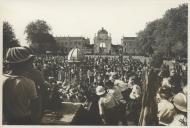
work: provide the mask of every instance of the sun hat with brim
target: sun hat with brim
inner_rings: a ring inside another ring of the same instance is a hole
[[[12,47],[14,48],[9,48],[6,55],[6,62],[9,63],[20,63],[28,60],[32,58],[33,57],[35,56],[31,54],[30,53],[27,48],[23,47]]]
[[[183,112],[187,112],[187,98],[183,93],[179,93],[175,95],[173,99],[173,103],[176,108]]]
[[[106,91],[105,91],[104,87],[100,86],[97,86],[96,90],[96,94],[100,96],[101,95],[105,94]]]

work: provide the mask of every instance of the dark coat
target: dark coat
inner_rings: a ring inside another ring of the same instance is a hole
[[[160,70],[151,68],[152,69],[148,69],[145,74],[145,81],[144,81],[142,89],[143,89],[142,106],[139,121],[139,125],[146,126],[153,126],[158,125],[158,120],[157,116],[158,108],[156,101],[156,93],[161,84],[161,80],[159,76],[158,75],[159,71]]]

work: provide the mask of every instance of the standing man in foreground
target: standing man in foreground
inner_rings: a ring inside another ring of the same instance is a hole
[[[100,98],[98,102],[99,112],[99,114],[101,117],[104,125],[118,125],[118,121],[119,121],[117,114],[118,116],[117,110],[118,106],[117,108],[117,103],[115,102],[117,102],[114,98],[112,94],[106,92],[105,88],[102,86],[97,86],[96,91],[96,93]]]
[[[33,64],[33,58],[34,56],[30,54],[29,53],[27,49],[23,47],[15,47],[9,49],[6,56],[6,60],[10,67],[10,71],[9,73],[4,75],[3,84],[3,124],[18,125],[36,124],[37,121],[38,123],[40,110],[38,97],[34,81],[22,75],[25,70],[26,67]]]

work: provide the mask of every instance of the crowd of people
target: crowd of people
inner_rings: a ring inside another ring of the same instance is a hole
[[[69,63],[66,58],[62,56],[43,55],[39,56],[36,56],[35,60],[34,61],[34,67],[42,72],[43,75],[46,82],[51,84],[48,85],[52,85],[52,88],[59,86],[59,92],[61,92],[62,96],[61,96],[63,101],[81,102],[85,101],[84,100],[86,96],[83,94],[87,92],[89,97],[90,93],[95,93],[95,89],[99,84],[106,86],[106,80],[111,76],[117,73],[118,77],[126,83],[130,75],[135,75],[137,76],[137,80],[139,84],[142,78],[143,65],[144,65],[140,60],[130,59],[124,59],[122,64],[118,58],[108,58],[110,57],[101,58],[100,56],[96,58],[90,57],[86,57],[86,61],[81,63]],[[51,87],[49,87],[49,90],[51,90]]]
[[[7,64],[4,71],[5,75],[3,86],[3,118],[5,123],[10,124],[32,124],[38,124],[42,115],[42,111],[46,109],[55,109],[60,106],[62,102],[77,102],[84,103],[93,101],[97,98],[96,104],[98,109],[97,113],[101,119],[101,124],[110,125],[187,125],[187,63],[182,64],[175,62],[171,65],[169,65],[162,63],[160,67],[154,67],[151,62],[141,61],[132,57],[124,58],[122,56],[116,57],[103,57],[99,56],[93,57],[85,57],[85,61],[74,63],[68,62],[66,56],[44,55],[35,55],[28,47],[16,47],[11,49],[7,52],[6,61]],[[145,106],[146,106],[152,102],[145,96],[151,92],[155,93],[152,98],[155,102],[155,106],[153,110],[155,111],[155,124],[143,123],[142,118],[146,118],[143,114]],[[155,89],[146,89],[146,84],[150,83],[154,84],[155,79],[157,81],[156,86],[148,86],[148,88],[154,87]],[[156,69],[156,78],[151,79],[150,72],[155,72]]]

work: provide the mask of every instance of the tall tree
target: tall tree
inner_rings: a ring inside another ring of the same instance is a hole
[[[138,35],[139,48],[142,52],[146,53],[146,48],[147,50],[150,46],[151,45],[154,51],[161,53],[164,55],[169,56],[175,55],[185,57],[187,57],[187,30],[188,12],[188,8],[187,4],[183,4],[176,8],[168,9],[163,17],[164,18],[158,19],[147,24],[146,28],[142,31],[139,32]]]
[[[32,22],[27,25],[25,30],[25,34],[27,34],[27,37],[26,38],[30,46],[35,49],[41,52],[45,52],[47,50],[55,50],[56,44],[56,42],[54,38],[50,33],[51,31],[51,27],[45,22],[47,21],[41,20],[37,20],[34,22]]]
[[[3,24],[3,57],[5,57],[6,53],[8,49],[8,48],[20,46],[19,43],[20,42],[16,39],[14,31],[11,25],[6,21],[4,21]]]

